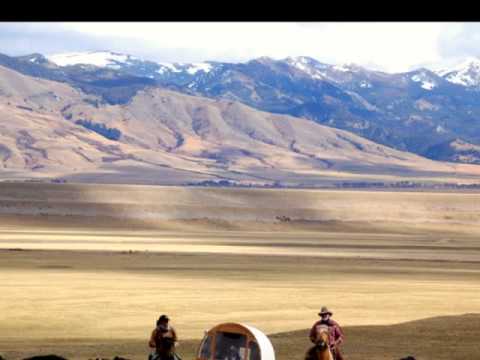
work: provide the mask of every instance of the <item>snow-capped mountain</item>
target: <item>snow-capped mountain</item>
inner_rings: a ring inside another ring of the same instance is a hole
[[[289,57],[279,61],[282,61],[294,67],[300,71],[308,75],[313,79],[325,80],[339,85],[349,83],[353,87],[358,86],[363,88],[372,86],[368,79],[368,71],[359,65],[351,63],[345,64],[339,64],[333,65],[320,62],[310,57],[301,56],[297,57]],[[357,80],[356,84],[353,83]]]
[[[23,59],[39,64],[47,62],[62,69],[66,67],[74,67],[81,68],[85,66],[96,67],[101,69],[118,70],[133,76],[138,76],[153,79],[164,85],[184,86],[190,91],[201,91],[206,87],[210,89],[215,88],[214,84],[239,71],[243,73],[247,72],[257,64],[261,64],[271,69],[275,67],[278,76],[281,72],[289,73],[296,77],[314,81],[323,81],[343,86],[351,90],[355,88],[372,88],[370,78],[373,73],[355,64],[344,64],[336,65],[326,64],[307,56],[289,57],[278,61],[268,57],[257,58],[245,63],[229,63],[209,61],[204,62],[184,63],[177,62],[173,63],[148,61],[131,55],[105,51],[92,51],[55,54],[44,57],[33,54]]]
[[[476,87],[480,86],[480,59],[471,57],[464,60],[458,64],[450,68],[445,68],[435,71],[438,75],[442,77],[448,81],[452,83],[469,87]]]
[[[29,55],[29,61],[37,64],[48,62],[60,67],[80,65],[89,65],[104,68],[127,71],[133,75],[159,79],[170,79],[175,76],[184,78],[181,83],[195,81],[194,76],[207,74],[219,66],[230,64],[211,61],[192,63],[172,63],[148,61],[131,55],[105,51],[91,51],[89,52],[78,52],[54,54],[45,57],[40,54]],[[371,88],[372,84],[369,78],[376,74],[394,75],[371,70],[355,64],[327,64],[307,56],[299,56],[295,57],[288,57],[282,60],[274,60],[267,57],[255,59],[261,61],[271,61],[282,62],[313,79],[329,81],[338,84],[344,84],[349,83],[350,87]],[[480,86],[480,58],[468,58],[453,67],[431,70],[437,75],[454,84],[470,87]],[[431,75],[417,73],[412,76],[411,80],[418,83],[426,90],[431,90],[436,86],[436,82],[432,80]],[[354,79],[358,79],[358,83],[353,84]]]
[[[36,63],[40,61],[47,61],[59,67],[76,66],[82,66],[86,65],[115,70],[125,71],[132,75],[147,77],[165,82],[179,83],[183,85],[188,84],[192,88],[197,87],[197,83],[202,81],[206,73],[212,75],[219,70],[242,64],[216,62],[212,61],[188,63],[177,62],[173,63],[148,61],[131,55],[105,51],[92,51],[90,52],[79,52],[55,54],[47,56],[44,60],[34,54],[30,56],[29,60]],[[327,64],[306,56],[291,57],[281,60],[277,60],[267,57],[251,60],[267,64],[275,63],[288,65],[291,71],[293,69],[314,80],[322,80],[340,84],[350,82],[355,75],[366,70],[356,64],[345,64],[335,65]],[[371,87],[370,82],[360,79],[357,85],[361,87]]]
[[[59,54],[46,57],[40,54],[12,57],[0,54],[0,65],[13,69],[26,75],[67,83],[110,104],[128,104],[138,91],[153,87],[160,87],[197,96],[238,101],[260,110],[306,118],[312,121],[352,132],[381,144],[435,158],[439,148],[435,145],[447,143],[456,138],[476,146],[480,144],[480,93],[474,86],[478,75],[480,79],[479,59],[470,59],[460,66],[434,71],[423,68],[409,72],[392,74],[370,69],[353,64],[327,64],[306,56],[277,59],[263,57],[240,63],[232,63],[208,61],[195,63],[179,63],[154,62],[123,54],[103,51],[98,52]],[[466,161],[464,157],[458,157],[459,161]]]
[[[176,74],[182,74],[186,76],[191,76],[199,73],[208,73],[213,67],[212,63],[208,62],[188,63],[169,63],[161,62],[159,63],[142,59],[131,55],[118,53],[107,51],[91,51],[89,52],[79,52],[55,54],[47,56],[48,60],[60,67],[81,65],[87,65],[117,70],[122,70],[137,76],[143,76],[151,78],[162,78]],[[34,57],[30,61],[36,61]]]
[[[188,64],[184,63],[159,63],[159,68],[156,73],[163,74],[169,72],[177,73],[184,72],[194,76],[197,72],[201,72],[208,73],[212,70],[213,67],[211,63],[207,62],[202,62],[198,63],[192,63]]]
[[[214,100],[151,86],[136,92],[126,104],[112,106],[104,102],[100,96],[88,94],[65,82],[52,81],[22,74],[14,70],[0,65],[0,168],[2,179],[40,177],[44,179],[60,178],[69,182],[111,182],[168,185],[222,184],[312,186],[336,183],[343,180],[359,182],[359,174],[368,175],[367,182],[380,181],[390,182],[400,176],[410,179],[438,176],[454,177],[459,173],[451,164],[440,163],[374,143],[351,133],[295,117],[264,112],[230,100]],[[463,173],[459,181],[475,175],[473,171]],[[66,72],[80,70],[75,66],[67,67]],[[30,59],[22,59],[23,63],[34,64]],[[109,83],[111,92],[118,85]]]
[[[322,63],[310,57],[302,56],[297,57],[289,57],[283,60],[286,63],[301,71],[315,79],[324,79],[328,78],[326,72],[332,65]]]
[[[431,90],[438,86],[438,79],[435,79],[436,77],[434,73],[428,70],[424,69],[419,69],[421,70],[414,71],[412,76],[410,78],[412,81],[417,83],[421,86],[420,87],[426,90]]]
[[[108,51],[93,51],[89,52],[77,52],[56,54],[47,56],[47,59],[59,66],[90,65],[101,67],[107,67],[115,69],[118,69],[122,66],[134,63],[139,60],[138,58],[130,55],[121,54]]]

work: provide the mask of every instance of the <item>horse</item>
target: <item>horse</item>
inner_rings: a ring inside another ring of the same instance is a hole
[[[328,327],[324,328],[321,328],[317,336],[318,336],[317,340],[315,345],[308,350],[305,356],[305,360],[334,360],[333,356],[330,350],[329,342],[329,338]]]
[[[153,353],[149,356],[149,360],[181,360],[181,358],[175,352],[175,346],[174,348],[175,343],[172,338],[164,337],[166,338],[161,338],[160,343],[155,352]]]

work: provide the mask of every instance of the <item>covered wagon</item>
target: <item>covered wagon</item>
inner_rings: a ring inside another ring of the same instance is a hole
[[[275,360],[274,349],[269,339],[263,332],[252,326],[238,323],[224,323],[215,326],[206,332],[198,350],[196,360]]]

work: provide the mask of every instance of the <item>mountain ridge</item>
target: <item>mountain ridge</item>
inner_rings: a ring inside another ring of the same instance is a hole
[[[402,73],[388,73],[353,64],[326,64],[306,55],[277,60],[269,57],[263,57],[240,63],[230,63],[210,61],[199,63],[159,63],[137,59],[136,62],[126,61],[123,66],[116,62],[113,70],[138,78],[137,86],[130,89],[93,87],[89,85],[83,85],[83,90],[102,95],[107,102],[114,103],[127,102],[137,90],[152,84],[142,84],[141,77],[161,87],[166,87],[189,94],[239,101],[263,111],[287,114],[308,119],[323,124],[350,131],[374,141],[401,150],[406,150],[435,159],[442,159],[434,151],[440,144],[459,138],[474,145],[480,144],[480,123],[474,120],[480,116],[480,91],[474,86],[467,86],[451,80],[452,71],[444,72],[421,68]],[[78,60],[76,64],[56,68],[68,72],[81,71],[82,66]],[[476,156],[468,157],[455,156],[457,162],[480,163],[480,158]],[[97,73],[90,68],[90,76]],[[95,68],[104,71],[109,67]],[[111,56],[106,52],[102,52],[106,57]]]
[[[152,86],[138,91],[126,104],[109,104],[102,101],[101,97],[85,93],[65,83],[30,77],[0,66],[0,151],[3,176],[15,172],[49,178],[61,177],[69,181],[104,182],[114,181],[159,184],[184,184],[225,181],[239,184],[301,186],[330,184],[347,179],[365,181],[422,178],[431,180],[437,176],[452,179],[460,173],[463,181],[472,183],[478,168],[437,162],[379,145],[351,133],[287,115],[262,112],[236,101],[198,97]]]

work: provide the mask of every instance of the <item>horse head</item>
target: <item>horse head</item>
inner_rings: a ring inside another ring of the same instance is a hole
[[[333,360],[332,355],[330,351],[329,344],[329,332],[327,326],[320,326],[317,330],[317,338],[314,345],[307,353],[305,359],[308,360]]]
[[[329,348],[329,336],[328,331],[322,331],[320,332],[319,332],[316,343],[316,347],[320,350],[323,351]]]

